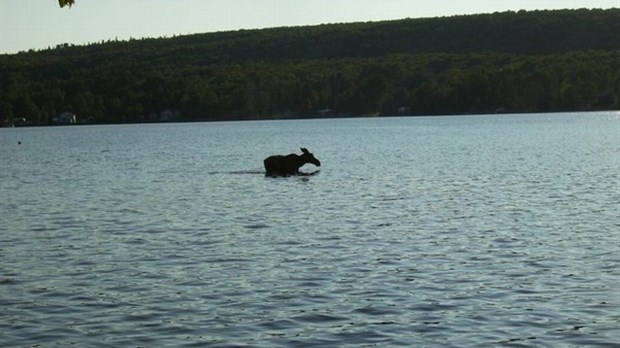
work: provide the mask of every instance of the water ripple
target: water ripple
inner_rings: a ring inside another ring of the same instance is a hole
[[[4,346],[170,346],[187,347],[430,346],[616,346],[620,345],[618,217],[618,118],[571,114],[542,122],[539,115],[491,117],[348,120],[180,125],[161,125],[0,130],[3,164],[0,168],[0,330]],[[264,139],[307,144],[324,163],[320,175],[272,179],[259,174],[260,158],[275,150]],[[11,148],[16,136],[29,140],[33,148]]]

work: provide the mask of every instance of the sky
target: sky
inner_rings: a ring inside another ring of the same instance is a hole
[[[57,0],[0,0],[0,54],[15,53],[32,49],[39,50],[65,43],[80,45],[110,40],[127,40],[131,38],[162,37],[199,33],[259,28],[386,20],[392,19],[432,17],[525,10],[579,8],[620,8],[620,0],[76,0],[76,4],[70,8],[60,8]]]

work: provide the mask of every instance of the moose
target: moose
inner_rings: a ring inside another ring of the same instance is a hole
[[[306,148],[301,148],[302,155],[293,154],[285,155],[275,155],[268,157],[263,161],[267,176],[286,176],[299,174],[299,168],[308,163],[314,164],[316,166],[320,166],[321,164],[319,160],[315,158],[313,154],[309,152]]]

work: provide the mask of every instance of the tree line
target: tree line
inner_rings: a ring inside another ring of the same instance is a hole
[[[105,42],[83,46],[60,45],[53,49],[0,56],[0,121],[25,117],[34,124],[49,124],[56,115],[65,111],[76,113],[81,121],[96,123],[119,123],[169,120],[190,121],[363,115],[368,114],[399,115],[422,115],[506,112],[533,112],[620,109],[620,18],[620,9],[511,12],[468,16],[238,31],[191,35],[172,38]]]

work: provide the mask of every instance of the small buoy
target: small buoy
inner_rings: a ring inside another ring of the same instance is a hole
[[[21,145],[21,141],[18,141],[18,145]]]

